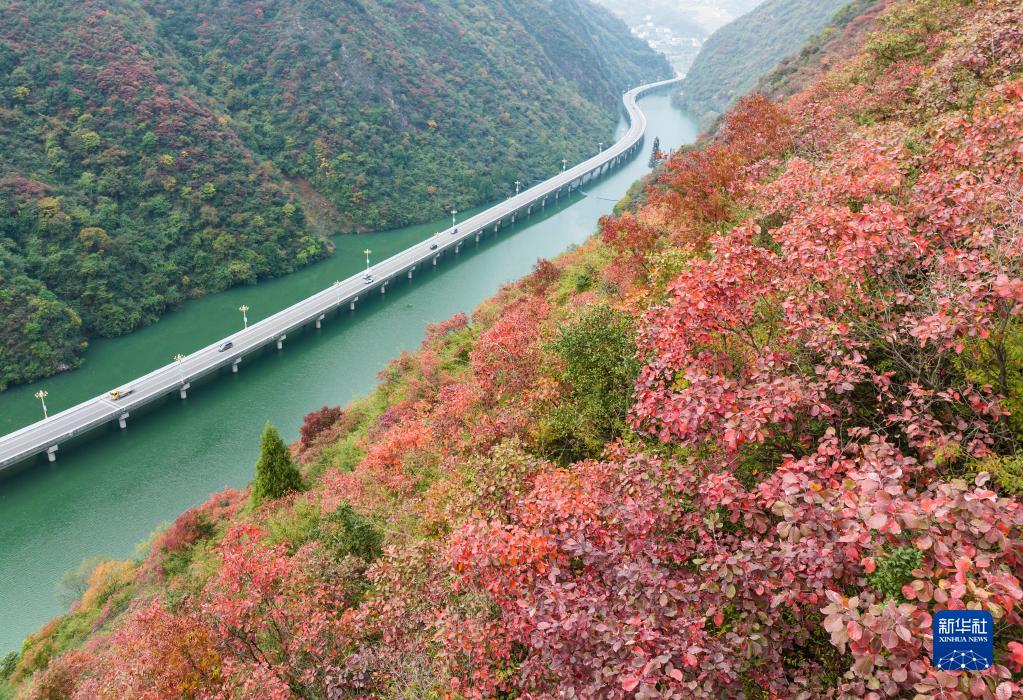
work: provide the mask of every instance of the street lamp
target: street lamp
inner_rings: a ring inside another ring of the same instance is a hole
[[[340,306],[341,301],[340,297],[341,295],[340,288],[342,284],[340,280],[336,280],[333,284],[336,294],[336,301]]]
[[[515,181],[516,191],[516,195],[518,195],[520,191],[521,185],[521,181],[517,180]]]
[[[47,409],[45,402],[45,397],[48,396],[48,392],[44,390],[39,390],[33,395],[41,401],[43,413],[44,413],[44,420],[48,418],[48,414]]]
[[[363,251],[366,258],[367,273],[369,271],[370,267],[370,255],[372,251],[368,248]]]
[[[247,312],[250,308],[246,305],[239,306],[239,310],[243,313],[243,319],[244,329],[247,329]]]
[[[452,227],[456,226],[456,221],[457,209],[452,208],[451,212],[452,218]]]
[[[175,361],[176,359],[179,375],[179,380],[184,383],[182,363],[185,358],[186,357],[182,354],[179,353],[174,356]]]
[[[563,157],[562,162],[563,165],[562,172],[566,172],[565,171],[567,167],[567,159],[564,159]]]
[[[598,152],[602,152],[604,143],[603,142],[599,142],[598,145]]]

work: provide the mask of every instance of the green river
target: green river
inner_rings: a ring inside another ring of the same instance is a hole
[[[622,167],[583,189],[589,196],[578,195],[466,248],[458,258],[443,258],[436,269],[422,269],[413,280],[390,285],[387,294],[326,320],[322,329],[290,334],[281,352],[269,350],[246,357],[237,376],[228,372],[194,383],[186,401],[171,396],[132,416],[124,432],[114,424],[63,446],[53,465],[39,459],[0,479],[0,655],[19,647],[23,638],[63,610],[55,592],[61,576],[88,556],[125,558],[155,529],[224,486],[243,487],[252,477],[260,432],[266,420],[274,421],[287,441],[295,439],[304,414],[325,404],[342,405],[374,388],[377,373],[393,356],[418,347],[426,325],[471,310],[505,283],[527,274],[538,258],[554,256],[592,235],[598,219],[646,172],[650,146],[657,135],[665,151],[693,141],[697,132],[695,121],[671,106],[668,94],[655,94],[640,100],[649,123],[645,149]],[[335,256],[282,279],[234,289],[189,303],[152,326],[122,338],[92,341],[81,369],[0,393],[0,435],[42,418],[34,392],[48,390],[47,407],[54,413],[112,388],[237,330],[241,323],[240,305],[249,305],[249,322],[263,318],[363,268],[365,247],[376,262],[445,227],[450,219],[400,230],[335,238]]]

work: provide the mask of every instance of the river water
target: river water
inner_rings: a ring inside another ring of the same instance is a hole
[[[590,196],[578,195],[466,248],[457,258],[443,258],[436,269],[420,268],[414,280],[391,283],[386,295],[326,319],[322,330],[289,334],[282,352],[269,350],[246,357],[237,376],[228,372],[193,384],[186,401],[170,397],[131,417],[125,432],[113,426],[95,431],[79,442],[63,445],[53,466],[41,459],[0,480],[0,654],[18,648],[23,638],[62,610],[55,591],[62,574],[90,556],[125,558],[156,528],[225,486],[242,487],[252,479],[261,429],[268,419],[277,425],[286,441],[295,439],[304,414],[322,405],[342,405],[374,388],[377,372],[392,358],[419,345],[426,325],[472,309],[501,286],[528,273],[538,258],[554,256],[593,234],[598,220],[646,172],[650,146],[657,135],[664,150],[692,142],[698,132],[694,120],[671,106],[668,94],[644,96],[639,103],[648,118],[646,148],[626,165],[582,189]],[[363,249],[372,249],[372,260],[381,260],[451,224],[449,219],[389,232],[337,237],[335,256],[287,277],[220,293],[189,303],[149,327],[122,338],[93,341],[81,369],[0,393],[0,435],[40,419],[41,409],[33,393],[46,388],[48,408],[54,413],[123,383],[239,329],[241,304],[249,305],[249,322],[265,317],[364,268]]]

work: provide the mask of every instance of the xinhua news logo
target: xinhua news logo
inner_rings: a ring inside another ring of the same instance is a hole
[[[947,610],[935,613],[933,620],[933,649],[932,662],[936,668],[944,670],[958,670],[977,671],[989,668],[993,664],[994,648],[994,628],[992,614],[986,611],[968,610]]]

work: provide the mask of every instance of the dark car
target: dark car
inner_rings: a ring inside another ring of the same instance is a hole
[[[434,243],[430,245],[430,250],[435,250],[438,248],[438,244]]]
[[[228,341],[221,343],[218,347],[218,351],[223,352],[233,347],[233,341]]]
[[[452,231],[452,235],[456,235],[458,232],[458,228],[454,228]]]

